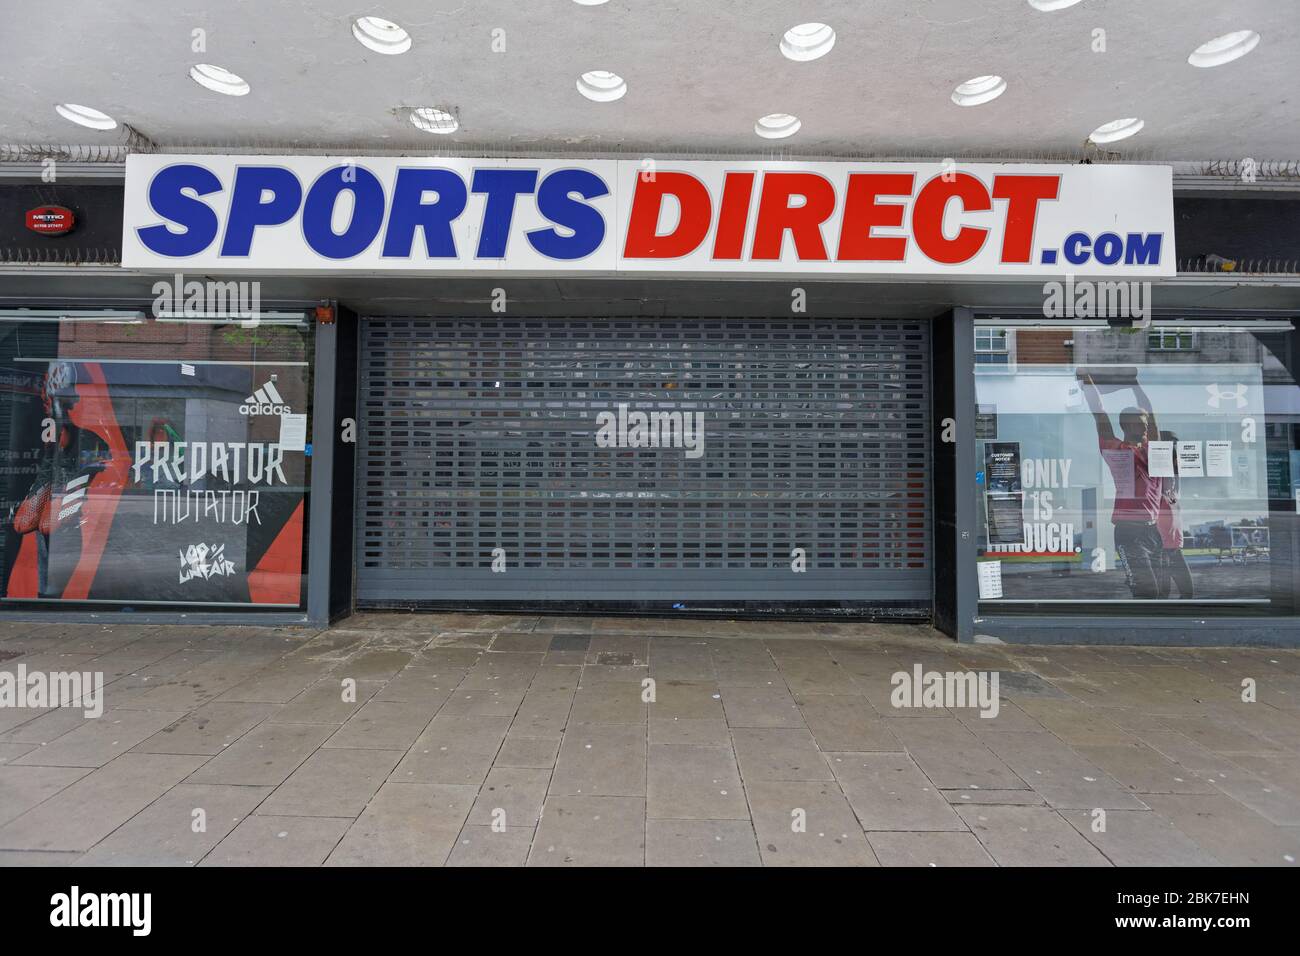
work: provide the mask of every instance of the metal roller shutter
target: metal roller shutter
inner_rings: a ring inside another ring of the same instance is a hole
[[[740,319],[375,319],[363,325],[358,487],[357,602],[369,606],[468,599],[487,601],[886,602],[928,600],[931,596],[929,327],[924,322]],[[703,451],[691,458],[683,447],[599,447],[598,415],[622,404],[635,411],[703,413]],[[793,548],[805,552],[806,571],[792,571]]]

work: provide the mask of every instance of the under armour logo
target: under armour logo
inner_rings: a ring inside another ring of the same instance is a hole
[[[1222,389],[1217,383],[1205,386],[1209,397],[1206,403],[1211,407],[1218,409],[1222,401],[1228,399],[1235,399],[1237,409],[1244,408],[1247,404],[1246,394],[1248,385],[1237,382],[1234,390]]]

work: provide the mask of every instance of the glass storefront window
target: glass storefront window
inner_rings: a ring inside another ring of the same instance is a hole
[[[0,601],[9,606],[33,603],[301,608],[305,598],[304,549],[309,460],[312,328],[302,313],[277,314],[252,321],[153,318],[146,312],[0,310],[0,485],[1,489]]]
[[[1300,487],[1300,390],[1296,384],[1297,333],[1289,321],[1158,322],[1145,330],[1093,324],[1008,326],[977,323],[975,353],[980,613],[1183,613],[1191,615],[1295,614],[1297,606],[1295,510]],[[1014,361],[990,366],[982,357],[1014,341]]]

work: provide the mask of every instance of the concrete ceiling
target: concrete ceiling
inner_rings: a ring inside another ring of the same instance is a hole
[[[1294,0],[1085,0],[1065,10],[1041,13],[1024,0],[617,0],[591,7],[569,0],[226,0],[56,0],[0,0],[0,144],[124,144],[128,130],[97,132],[73,125],[55,114],[56,103],[77,103],[106,112],[159,146],[477,152],[485,150],[589,153],[737,153],[765,155],[1061,157],[1079,156],[1090,131],[1109,121],[1134,115],[1147,123],[1142,133],[1107,148],[1123,158],[1153,160],[1287,160],[1300,157],[1300,23]],[[396,21],[415,38],[411,51],[395,57],[372,53],[351,37],[351,22],[363,13]],[[838,31],[834,50],[814,62],[791,62],[777,51],[784,31],[805,21],[825,21]],[[1240,60],[1211,70],[1191,67],[1187,56],[1204,41],[1240,28],[1261,33],[1259,48]],[[223,66],[251,83],[251,94],[233,98],[206,91],[186,75],[200,61]],[[608,69],[626,78],[630,91],[617,103],[590,102],[574,89],[578,75]],[[1000,74],[1008,92],[982,107],[959,108],[949,98],[956,84],[983,74]],[[410,108],[443,107],[458,115],[461,129],[450,137],[420,133],[408,122]],[[772,142],[754,135],[756,118],[775,111],[797,115],[803,128],[790,139]],[[194,30],[206,30],[206,52],[192,52]],[[1092,51],[1097,29],[1105,31],[1106,52]]]

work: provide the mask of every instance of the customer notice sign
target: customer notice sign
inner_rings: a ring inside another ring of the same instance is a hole
[[[126,175],[123,265],[135,269],[257,272],[550,273],[835,276],[878,275],[1035,277],[1069,274],[1132,278],[1168,276],[1175,272],[1172,170],[1160,165],[1089,165],[529,159],[167,155],[129,156]]]

